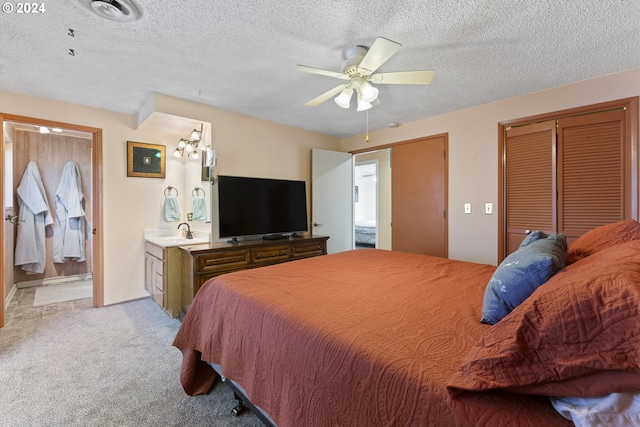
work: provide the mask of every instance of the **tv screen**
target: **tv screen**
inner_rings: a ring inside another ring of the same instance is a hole
[[[308,224],[306,204],[306,187],[303,181],[227,176],[218,176],[219,237],[227,237],[279,235],[288,233],[303,232],[308,230]]]

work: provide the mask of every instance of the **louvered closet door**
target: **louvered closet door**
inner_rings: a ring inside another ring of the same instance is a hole
[[[598,226],[618,221],[624,219],[626,206],[625,195],[625,134],[625,113],[622,109],[561,119],[558,120],[558,187],[559,191],[558,222],[558,230],[566,235],[570,243],[585,232]]]
[[[556,230],[555,203],[556,186],[555,171],[555,153],[556,141],[555,120],[511,128],[506,131],[505,154],[505,183],[506,205],[505,214],[507,254],[515,251],[529,232],[535,230],[542,230],[546,232],[551,232]]]

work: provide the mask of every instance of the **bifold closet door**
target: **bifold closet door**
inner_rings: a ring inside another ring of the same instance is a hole
[[[505,222],[505,256],[517,249],[529,231],[560,232],[565,233],[569,244],[587,231],[599,226],[631,217],[632,194],[631,175],[631,151],[626,132],[625,109],[616,109],[572,116],[509,128],[505,130],[504,165]]]
[[[558,206],[558,230],[566,235],[569,243],[587,231],[599,226],[627,218],[630,201],[626,195],[630,186],[630,174],[626,159],[625,114],[623,109],[558,119],[558,198],[561,202]]]
[[[549,233],[557,229],[555,212],[556,196],[555,160],[556,146],[556,120],[551,120],[543,122],[506,129],[505,150],[505,183],[506,205],[505,214],[507,254],[515,251],[530,231],[539,230]]]

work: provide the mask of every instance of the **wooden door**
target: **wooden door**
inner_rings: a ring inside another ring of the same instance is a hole
[[[587,231],[599,226],[619,221],[626,218],[628,200],[625,196],[626,178],[624,109],[581,116],[558,119],[558,197],[561,202],[558,206],[558,231],[565,234],[569,243]]]
[[[33,160],[38,166],[52,214],[55,218],[56,201],[56,192],[64,166],[69,161],[74,161],[80,170],[82,189],[85,198],[84,205],[86,225],[85,238],[86,262],[53,263],[53,239],[52,228],[47,227],[46,249],[47,253],[47,261],[44,273],[36,275],[27,275],[19,266],[14,269],[16,283],[27,281],[47,279],[65,276],[84,275],[92,272],[93,245],[91,232],[93,228],[92,203],[93,199],[92,190],[92,141],[90,133],[83,137],[60,135],[53,133],[43,134],[28,130],[23,130],[17,125],[13,147],[13,184],[14,206],[18,206],[15,194],[28,163]]]
[[[628,218],[637,218],[638,166],[638,98],[636,97],[531,117],[499,125],[499,150],[502,166],[499,172],[500,188],[499,262],[518,247],[528,230],[565,233],[569,244],[585,232],[598,226]]]
[[[555,158],[556,144],[556,120],[551,120],[543,122],[507,129],[505,143],[505,190],[507,202],[505,212],[507,254],[514,252],[519,246],[529,232],[539,229],[549,234],[557,229],[555,212],[556,192]]]
[[[447,199],[446,195],[447,179],[447,135],[434,136],[392,146],[392,249],[400,251],[443,257],[447,257],[447,222],[446,213]]]

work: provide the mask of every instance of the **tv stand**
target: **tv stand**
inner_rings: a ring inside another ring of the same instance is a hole
[[[288,236],[285,234],[271,234],[263,236],[262,235],[262,239],[265,240],[281,240],[288,239]]]
[[[292,233],[290,236],[290,238],[304,238],[305,236],[298,233]]]
[[[327,254],[327,236],[301,235],[299,238],[273,241],[263,240],[248,240],[239,245],[225,242],[180,246],[182,265],[182,290],[181,301],[182,305],[181,316],[186,312],[195,295],[203,284],[209,279],[218,275],[236,271],[250,269]]]
[[[227,240],[227,244],[228,243],[235,245],[240,245],[242,242],[238,240],[238,239],[234,237],[233,239]]]

